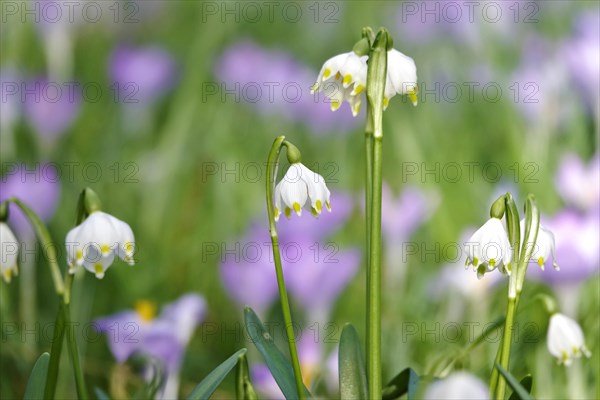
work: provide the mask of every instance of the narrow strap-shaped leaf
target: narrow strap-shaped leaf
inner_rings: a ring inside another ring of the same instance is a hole
[[[24,399],[44,399],[44,391],[48,369],[50,357],[49,353],[45,352],[46,353],[41,354],[35,363],[28,381],[25,392]]]
[[[341,400],[352,399],[368,399],[368,387],[363,355],[361,350],[359,338],[355,328],[350,324],[346,324],[343,329],[340,337],[339,354],[339,381]]]
[[[528,400],[533,399],[529,393],[510,372],[506,371],[499,363],[494,364],[500,373],[506,380],[509,386],[513,389],[515,397],[522,400]]]
[[[533,379],[531,375],[529,374],[522,378],[520,382],[520,385],[530,394],[532,389],[533,383]],[[522,399],[515,390],[508,399],[511,400],[522,400]]]
[[[238,362],[240,356],[246,353],[247,349],[243,348],[235,353],[217,367],[197,385],[187,398],[189,400],[193,400],[208,399]]]
[[[240,400],[258,400],[258,397],[251,383],[249,375],[249,370],[246,356],[243,353],[239,358],[237,365],[236,372],[236,398]]]
[[[420,378],[416,372],[411,368],[406,368],[392,379],[384,388],[382,392],[382,400],[388,400],[395,399],[407,393],[407,399],[414,399]]]
[[[298,398],[294,374],[290,362],[276,346],[271,335],[267,331],[262,322],[256,314],[250,307],[246,307],[244,312],[246,329],[249,337],[263,357],[272,375],[285,397],[289,400]],[[307,389],[305,388],[306,397],[312,397]]]

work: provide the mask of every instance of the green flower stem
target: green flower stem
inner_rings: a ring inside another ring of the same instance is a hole
[[[55,398],[55,392],[57,380],[63,341],[65,329],[65,324],[63,310],[63,303],[61,300],[55,321],[53,337],[50,354],[50,357],[46,383],[44,390],[44,399],[51,399]]]
[[[387,51],[388,35],[386,30],[382,29],[378,33],[371,50],[367,75],[367,92],[368,108],[371,113],[373,143],[372,156],[371,212],[366,225],[370,228],[368,268],[368,293],[367,358],[369,393],[370,398],[376,399],[381,398],[382,383],[381,362],[381,219],[382,177],[383,101],[387,70]],[[369,158],[367,154],[367,175],[369,167]],[[370,122],[367,127],[367,131],[371,129]]]
[[[34,229],[48,262],[56,293],[60,296],[62,296],[64,289],[64,285],[60,270],[58,263],[56,248],[46,227],[42,221],[32,209],[20,200],[17,198],[13,197],[8,200],[19,207],[26,216]]]
[[[371,296],[370,291],[370,256],[371,222],[372,195],[373,185],[373,131],[374,133],[372,110],[367,102],[367,124],[365,130],[365,157],[366,163],[365,167],[366,173],[365,185],[366,183],[365,198],[366,234],[366,276],[367,288],[366,292],[367,300],[367,304],[369,304]],[[366,325],[369,326],[370,316],[370,308],[367,306],[366,319]],[[367,328],[366,343],[370,343],[370,339],[369,336],[370,332]],[[367,344],[367,359],[369,359],[369,349]]]
[[[286,145],[284,140],[285,136],[278,136],[274,142],[268,157],[267,164],[266,199],[269,222],[269,227],[273,250],[274,260],[281,304],[288,341],[289,348],[298,396],[301,400],[305,398],[304,388],[296,346],[291,314],[282,268],[278,238],[274,216],[273,197],[273,189],[275,182],[278,159],[282,148]]]

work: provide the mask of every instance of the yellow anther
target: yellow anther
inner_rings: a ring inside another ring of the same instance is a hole
[[[140,300],[135,303],[135,310],[139,316],[144,322],[148,322],[154,319],[156,315],[156,310],[157,308],[155,303],[148,300]]]

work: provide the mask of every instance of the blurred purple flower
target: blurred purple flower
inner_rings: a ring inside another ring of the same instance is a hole
[[[223,261],[220,267],[221,277],[224,286],[231,298],[240,306],[249,306],[256,310],[259,314],[263,314],[276,298],[278,293],[275,269],[272,259],[272,251],[271,242],[267,227],[259,224],[252,224],[244,239],[227,245],[227,249],[233,249],[233,251],[225,252]]]
[[[134,48],[129,46],[121,45],[114,50],[110,60],[110,73],[112,81],[118,84],[121,96],[120,101],[127,105],[137,105],[142,106],[152,102],[174,86],[177,79],[177,70],[175,62],[171,55],[165,50],[157,46],[150,46]]]
[[[95,328],[100,332],[106,334],[110,350],[117,361],[122,363],[135,353],[141,353],[154,357],[163,363],[166,369],[167,379],[160,397],[165,398],[177,398],[178,392],[178,376],[185,353],[185,349],[197,325],[204,319],[206,312],[206,303],[202,297],[192,292],[181,297],[176,301],[165,306],[159,317],[152,319],[149,314],[147,302],[141,302],[137,311],[131,310],[124,311],[110,316],[97,319],[94,323]]]
[[[317,218],[307,215],[289,220],[281,217],[277,226],[283,266],[287,288],[290,294],[304,306],[307,313],[318,319],[325,318],[333,302],[355,274],[360,258],[356,250],[339,251],[335,243],[327,243],[323,240],[332,234],[346,222],[353,208],[352,196],[336,191],[332,195],[332,213],[324,212]],[[223,284],[232,299],[241,306],[249,305],[260,313],[265,312],[278,295],[278,291],[271,242],[266,221],[262,223],[253,223],[244,238],[236,243],[229,244],[220,268]]]
[[[28,122],[39,136],[47,142],[52,142],[60,136],[68,131],[75,120],[79,112],[81,99],[80,92],[76,90],[72,90],[72,86],[48,81],[45,77],[27,82],[22,82],[21,90],[20,94],[24,102],[24,114]]]
[[[280,243],[282,249],[294,249],[287,253],[294,253],[283,262],[287,288],[291,296],[301,304],[307,315],[307,320],[311,322],[326,323],[333,304],[342,291],[354,277],[358,271],[361,260],[361,255],[358,249],[339,250],[338,246],[335,242],[323,243],[316,241],[310,241],[299,237],[294,241]]]
[[[390,187],[384,182],[382,190],[382,231],[386,240],[393,242],[406,239],[428,219],[435,210],[440,202],[437,193],[426,193],[416,187],[409,186],[405,187],[400,196],[395,197]]]
[[[597,153],[592,159],[587,166],[584,163],[575,153],[568,153],[563,156],[556,176],[555,183],[558,191],[563,199],[569,204],[574,206],[583,211],[587,211],[600,206],[600,154]]]
[[[585,214],[569,209],[565,209],[552,217],[543,219],[545,228],[553,232],[555,236],[556,250],[556,261],[560,267],[560,272],[548,267],[544,272],[532,265],[528,269],[528,275],[534,278],[545,281],[553,285],[563,285],[581,282],[599,273],[600,269],[600,253],[599,249],[600,237],[600,215],[598,209],[593,209]]]
[[[309,237],[315,240],[320,240],[333,234],[341,228],[348,220],[354,208],[354,199],[351,195],[341,192],[334,192],[331,194],[332,204],[332,212],[322,212],[317,219],[309,215],[305,217],[288,219],[282,217],[278,222],[277,228],[280,239],[284,241],[295,238],[300,231],[305,236]]]
[[[560,50],[562,56],[566,61],[569,71],[571,77],[586,103],[589,110],[593,113],[600,104],[600,93],[598,89],[600,85],[600,39],[600,14],[596,11],[591,11],[580,14],[574,22],[574,32],[571,38],[565,41]]]
[[[320,134],[335,131],[345,132],[356,126],[358,121],[345,112],[332,113],[327,99],[320,94],[310,95],[310,88],[314,85],[317,71],[300,63],[291,55],[283,51],[265,49],[248,40],[234,44],[227,49],[215,63],[214,74],[221,81],[220,96],[225,96],[225,91],[232,91],[236,93],[235,100],[254,104],[258,111],[265,115],[278,115],[289,121],[307,123],[312,132]],[[234,99],[234,94],[228,94],[226,99]]]
[[[536,35],[532,35],[524,39],[522,58],[520,64],[513,73],[509,81],[515,105],[529,123],[553,128],[565,120],[574,111],[576,104],[573,95],[564,89],[569,87],[567,71],[564,59],[557,53],[555,45],[544,38]]]
[[[34,167],[29,167],[25,164],[16,164],[6,163],[5,174],[0,179],[0,202],[12,197],[17,197],[29,206],[42,220],[47,221],[53,216],[60,196],[60,171],[55,164],[50,163],[38,164]],[[25,216],[18,207],[11,205],[10,209],[9,220],[10,225],[22,239],[26,237],[33,237],[33,230]]]

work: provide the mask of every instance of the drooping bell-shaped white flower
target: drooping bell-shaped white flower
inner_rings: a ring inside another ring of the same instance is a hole
[[[81,224],[69,231],[66,238],[66,243],[70,273],[74,273],[76,268],[80,266],[95,274],[97,278],[102,279],[106,271],[112,264],[116,255],[129,264],[134,265],[134,235],[128,224],[102,211],[95,211],[90,214]]]
[[[336,111],[341,105],[343,101],[347,101],[350,105],[354,117],[358,114],[362,100],[361,94],[366,87],[367,75],[367,56],[359,56],[353,51],[341,54],[331,58],[325,62],[319,74],[316,82],[311,89],[311,94],[317,91],[323,91],[326,97],[330,99],[331,110]]]
[[[512,255],[512,250],[505,227],[500,219],[492,217],[480,228],[476,231],[465,245],[467,255],[466,266],[473,266],[479,279],[487,272],[493,271],[496,268],[502,268],[502,272],[511,273],[510,263]]]
[[[553,233],[549,230],[545,228],[540,223],[536,242],[534,245],[531,260],[532,262],[536,262],[543,271],[546,263],[552,256],[553,266],[558,272],[560,269],[556,261],[555,252],[555,238]],[[523,218],[520,222],[520,232],[522,243],[524,239],[525,225],[525,221]],[[530,242],[528,245],[532,245]]]
[[[17,264],[18,254],[18,243],[16,238],[9,226],[5,222],[0,222],[0,270],[3,279],[6,283],[10,283],[12,276],[18,274]]]
[[[276,186],[274,191],[275,203],[274,216],[276,221],[278,220],[283,206],[286,217],[290,218],[292,209],[301,217],[302,209],[307,201],[310,200],[311,210],[314,216],[321,214],[324,205],[331,212],[330,197],[330,192],[326,185],[324,178],[319,174],[311,170],[299,162],[290,165],[290,166],[283,178]]]
[[[394,49],[390,49],[387,55],[387,74],[383,105],[385,110],[389,103],[390,99],[396,95],[408,95],[414,106],[418,105],[417,94],[418,90],[417,81],[416,65],[413,59]]]
[[[559,364],[563,364],[567,366],[571,365],[573,358],[578,358],[583,354],[589,358],[591,354],[585,345],[583,331],[576,321],[560,313],[554,313],[550,319],[547,337],[547,344],[549,352],[558,359]]]

